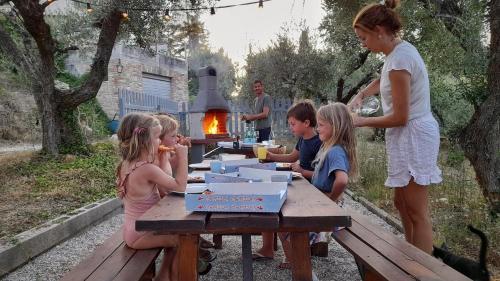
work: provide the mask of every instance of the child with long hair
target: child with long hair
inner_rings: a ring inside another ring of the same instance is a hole
[[[317,131],[322,144],[313,162],[314,170],[312,180],[312,184],[326,195],[334,202],[341,203],[343,193],[348,183],[349,176],[355,176],[358,169],[356,151],[356,143],[353,120],[347,106],[341,103],[333,103],[320,107],[317,113]],[[287,233],[282,233],[280,236],[285,254],[286,259],[280,264],[279,268],[291,268],[287,261],[290,253],[290,244]],[[328,247],[328,243],[318,238],[322,236],[317,233],[311,233],[311,243],[319,247],[324,246]]]
[[[124,222],[124,240],[129,247],[136,249],[147,249],[161,247],[166,248],[164,259],[156,280],[178,280],[178,272],[177,268],[178,258],[177,247],[179,243],[178,235],[156,235],[151,232],[140,232],[135,230],[135,221],[150,208],[160,200],[160,192],[165,193],[169,191],[185,191],[187,180],[187,147],[178,144],[174,146],[179,163],[175,179],[168,173],[171,169],[168,152],[159,152],[161,126],[158,120],[152,116],[139,113],[132,113],[125,116],[121,122],[120,127],[117,133],[119,142],[119,151],[121,159],[117,169],[117,189],[119,197],[123,200],[125,217]]]
[[[319,137],[323,143],[314,161],[315,167],[312,180],[312,184],[321,191],[325,193],[331,200],[338,202],[342,199],[342,195],[347,185],[348,177],[356,175],[358,169],[356,151],[356,143],[353,120],[347,106],[341,103],[333,103],[322,107],[318,110],[317,117],[318,124],[317,129]]]

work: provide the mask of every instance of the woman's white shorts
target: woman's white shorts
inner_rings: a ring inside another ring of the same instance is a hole
[[[386,148],[388,159],[388,177],[384,185],[391,187],[404,187],[408,185],[412,177],[417,184],[426,186],[430,184],[440,183],[442,181],[441,172],[437,165],[440,140],[439,125],[430,112],[427,116],[417,118],[409,121],[405,127],[386,128]]]

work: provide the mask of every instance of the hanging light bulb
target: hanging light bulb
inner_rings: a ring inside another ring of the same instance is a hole
[[[258,8],[259,6],[259,8],[263,8],[263,0],[259,0]]]
[[[211,7],[210,12],[211,15],[215,15],[215,7]]]
[[[125,20],[129,20],[129,16],[127,11],[123,11],[125,12],[122,12],[122,19]]]
[[[87,8],[87,12],[90,13],[93,11],[93,10],[90,3],[86,3]]]
[[[165,10],[164,19],[165,21],[169,21],[171,18],[171,17],[169,13],[169,9],[167,9]]]

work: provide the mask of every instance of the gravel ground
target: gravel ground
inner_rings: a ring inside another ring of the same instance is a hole
[[[123,215],[117,215],[87,229],[76,236],[56,246],[47,252],[35,258],[31,261],[5,277],[1,280],[45,281],[60,279],[64,273],[68,271],[77,264],[120,227],[123,221]],[[354,261],[351,255],[332,239],[329,245],[329,256],[325,258],[313,257],[312,262],[313,268],[319,280],[335,280],[356,281],[361,280]],[[199,281],[226,280],[242,280],[241,253],[241,238],[237,236],[223,236],[223,249],[217,251],[218,257],[213,263],[213,268],[209,274],[200,277]],[[276,281],[291,280],[291,274],[289,270],[280,270],[276,268],[284,256],[280,246],[274,260],[259,262],[254,262],[254,280],[271,280]],[[357,202],[346,196],[344,208],[356,211],[370,217],[373,222],[380,225],[389,231],[397,235],[402,236],[399,232],[390,226],[381,219],[369,211]],[[252,239],[254,251],[261,246],[261,238],[253,235]]]

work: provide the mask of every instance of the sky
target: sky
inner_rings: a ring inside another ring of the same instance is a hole
[[[313,30],[317,29],[325,12],[321,9],[321,0],[272,0],[265,3],[263,8],[258,8],[258,4],[216,10],[216,14],[204,13],[201,18],[209,34],[209,44],[213,50],[217,50],[222,47],[233,61],[238,63],[241,68],[245,63],[245,58],[248,52],[250,42],[254,51],[267,47],[280,31],[283,25],[296,26],[302,21]],[[257,1],[255,0],[221,0],[217,2],[217,6],[236,4]],[[299,36],[299,31],[296,27],[290,35],[296,41]]]

